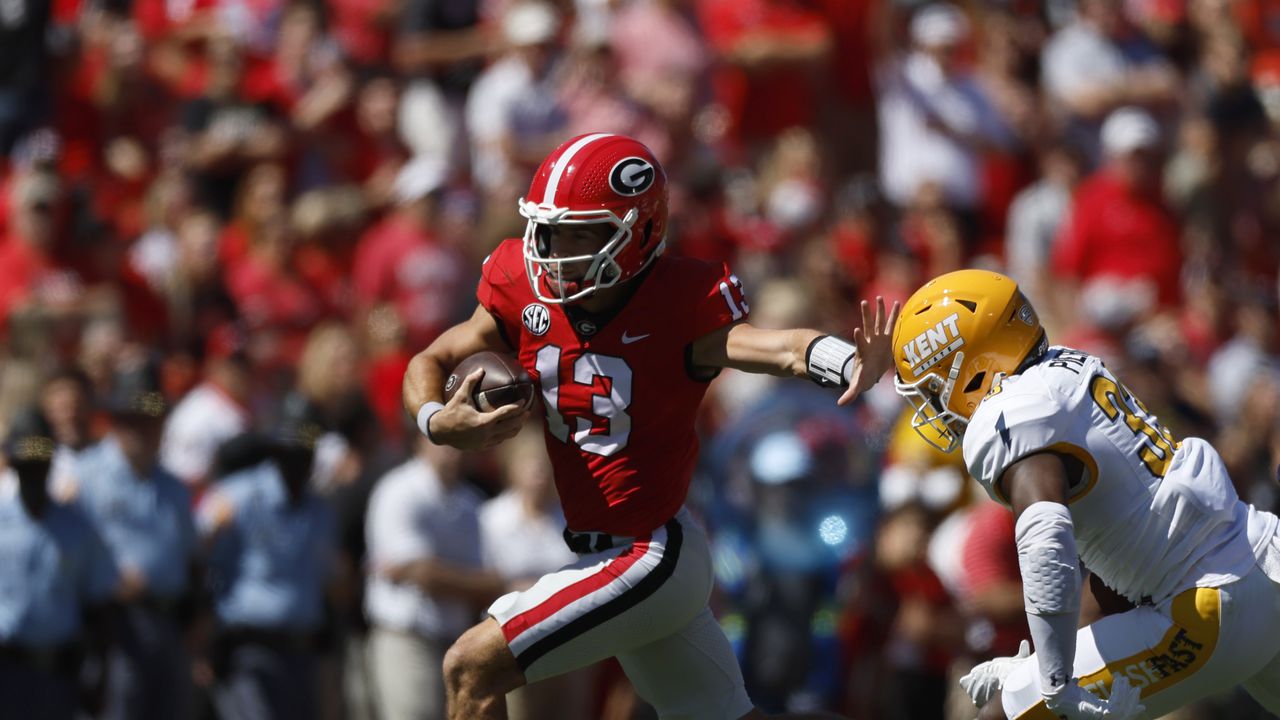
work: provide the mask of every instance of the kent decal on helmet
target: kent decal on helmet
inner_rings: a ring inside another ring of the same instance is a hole
[[[1017,373],[1047,350],[1047,338],[1034,310],[1012,279],[997,273],[978,270],[963,270],[941,275],[918,290],[904,305],[893,336],[896,390],[913,408],[912,427],[928,442],[946,453],[956,450],[971,416],[999,376]]]
[[[558,304],[578,301],[603,288],[611,287],[638,274],[663,252],[667,217],[667,178],[660,164],[646,145],[623,135],[599,133],[574,137],[553,151],[536,171],[527,195],[519,201],[519,213],[528,220],[523,240],[523,252],[528,278],[535,294],[542,302]],[[610,224],[615,230],[607,242],[595,253],[570,257],[551,257],[549,232],[554,225]],[[585,265],[584,273],[565,272],[567,266]]]

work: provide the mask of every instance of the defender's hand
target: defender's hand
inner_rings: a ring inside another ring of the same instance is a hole
[[[1067,720],[1126,720],[1137,717],[1146,710],[1140,702],[1140,690],[1132,687],[1124,676],[1115,676],[1112,685],[1110,697],[1106,700],[1101,699],[1082,688],[1074,681],[1068,683],[1053,695],[1045,695],[1046,704],[1049,710]]]
[[[982,708],[1001,691],[1005,677],[1016,668],[1027,660],[1031,655],[1029,642],[1023,640],[1016,655],[1012,657],[997,657],[974,666],[968,674],[959,679],[959,683],[977,707]]]
[[[849,387],[838,400],[838,405],[845,405],[873,386],[893,364],[892,335],[900,309],[899,303],[895,302],[886,319],[884,298],[877,295],[876,302],[877,308],[873,322],[870,316],[870,307],[867,301],[861,301],[862,326],[854,331],[853,337],[857,350],[849,380]]]
[[[473,390],[484,376],[484,370],[480,368],[467,376],[449,403],[431,417],[429,423],[430,436],[434,441],[463,450],[483,450],[494,446],[517,435],[529,413],[519,405],[511,404],[502,406],[490,412],[479,411],[472,403]]]

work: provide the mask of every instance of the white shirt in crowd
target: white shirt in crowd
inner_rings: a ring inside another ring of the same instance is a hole
[[[562,534],[565,525],[562,513],[557,508],[533,518],[526,512],[519,494],[508,491],[486,502],[480,509],[479,518],[485,563],[505,580],[535,579],[575,561],[577,557],[565,544]]]
[[[206,381],[195,387],[175,406],[166,423],[160,446],[160,465],[188,484],[205,480],[218,447],[227,440],[248,430],[250,425],[249,412],[215,385]]]
[[[371,497],[366,518],[368,572],[365,603],[368,617],[375,625],[387,629],[414,632],[425,637],[447,640],[456,638],[477,620],[469,604],[458,600],[433,598],[410,583],[393,583],[377,572],[378,568],[426,558],[435,558],[455,566],[478,568],[482,565],[480,528],[477,515],[482,497],[468,485],[445,487],[434,469],[422,459],[416,457],[392,470],[379,481]]]
[[[945,74],[935,60],[921,53],[913,53],[903,58],[894,58],[878,69],[877,79],[880,90],[878,108],[881,137],[881,182],[888,199],[898,206],[909,205],[921,186],[931,182],[940,185],[949,204],[965,208],[976,207],[981,198],[980,160],[977,149],[934,128],[939,122],[962,136],[979,136],[995,143],[1006,143],[1010,137],[1010,132],[978,83],[971,74]]]

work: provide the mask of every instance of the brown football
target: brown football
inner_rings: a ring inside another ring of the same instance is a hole
[[[473,391],[472,405],[481,411],[488,412],[508,404],[517,404],[527,409],[533,405],[535,390],[533,381],[513,357],[483,350],[466,358],[450,374],[445,383],[445,403],[450,401],[467,376],[477,369],[484,369],[485,374]]]

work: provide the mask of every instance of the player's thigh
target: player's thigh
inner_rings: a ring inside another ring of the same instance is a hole
[[[625,652],[680,630],[707,605],[712,579],[709,550],[704,532],[684,512],[648,537],[626,548],[585,556],[580,561],[542,578],[526,591],[504,595],[491,605],[488,613],[496,620],[527,682],[536,682]]]
[[[709,609],[705,608],[679,632],[618,656],[620,663],[639,695],[653,706],[662,720],[737,720],[751,711],[753,706],[747,694],[740,668],[727,639]]]
[[[1108,698],[1113,678],[1121,675],[1140,691],[1147,717],[1158,717],[1193,701],[1229,689],[1264,668],[1270,656],[1258,646],[1256,632],[1263,615],[1274,614],[1274,603],[1268,603],[1257,572],[1221,588],[1202,588],[1187,590],[1160,606],[1142,606],[1128,612],[1107,617],[1079,631],[1074,668],[1079,684],[1100,697]],[[1001,701],[1008,718],[1053,718],[1041,701],[1038,666],[1034,654],[1031,661],[1018,667],[1005,681]],[[1264,622],[1277,622],[1274,616]]]

